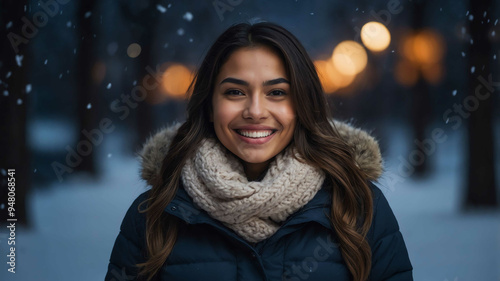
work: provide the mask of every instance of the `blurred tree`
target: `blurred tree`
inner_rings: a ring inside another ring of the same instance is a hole
[[[97,122],[99,109],[98,98],[98,86],[92,77],[92,73],[96,60],[94,45],[95,31],[92,25],[92,19],[96,17],[91,15],[95,10],[97,0],[86,0],[84,1],[79,1],[77,15],[77,31],[79,43],[77,61],[77,93],[78,97],[77,102],[79,125],[79,133],[78,142],[76,148],[81,157],[81,161],[74,170],[88,172],[92,174],[96,174],[95,153],[96,147],[101,141],[97,135],[91,134],[99,127]],[[85,145],[90,143],[92,146]]]
[[[0,38],[2,38],[0,46],[0,68],[1,78],[0,86],[2,94],[0,98],[0,146],[2,150],[0,159],[1,179],[2,186],[0,204],[4,204],[0,214],[0,221],[5,222],[7,218],[16,218],[18,223],[28,225],[29,221],[27,213],[26,196],[29,190],[31,181],[30,157],[26,141],[26,122],[28,102],[26,94],[28,93],[27,68],[31,60],[32,55],[29,47],[30,39],[35,36],[38,31],[31,21],[27,16],[25,9],[28,5],[28,1],[12,0],[0,1]],[[15,169],[15,198],[14,211],[15,217],[9,217],[7,212],[8,204],[7,176],[5,172],[9,169]]]
[[[158,7],[160,0],[153,0],[137,2],[133,1],[123,0],[120,3],[121,11],[126,21],[129,22],[131,31],[133,37],[141,47],[141,52],[138,58],[139,80],[141,84],[143,76],[157,74],[147,70],[158,71],[154,62],[153,51],[157,30],[159,13],[157,9],[166,9],[162,6]],[[148,96],[145,101],[139,103],[136,110],[136,129],[137,134],[135,142],[134,149],[140,146],[152,132],[154,128],[153,111],[153,106],[148,101]],[[157,88],[147,90],[151,87],[144,87],[147,91],[147,96],[153,95]]]
[[[432,112],[430,96],[430,87],[420,72],[416,85],[411,90],[412,99],[411,106],[411,124],[412,124],[414,140],[423,141],[426,137],[425,131],[431,119],[431,112]],[[426,0],[416,0],[413,4],[413,16],[411,26],[415,31],[421,30],[424,26]],[[429,171],[428,162],[429,155],[426,154],[421,161],[414,161],[418,163],[415,166],[415,176],[420,177],[425,175]],[[411,151],[419,151],[420,147],[414,142],[412,142],[413,147]]]
[[[485,17],[494,12],[493,0],[470,0],[470,14],[475,18],[470,23],[471,44],[469,48],[469,54],[468,71],[474,68],[473,75],[469,75],[468,90],[469,95],[463,100],[463,105],[466,110],[464,119],[470,114],[468,121],[468,157],[467,190],[465,202],[465,208],[481,206],[498,206],[495,182],[495,157],[492,125],[493,121],[494,85],[491,85],[492,75],[490,64],[492,49],[489,37],[493,21],[487,21]],[[487,98],[478,98],[478,96],[487,96]]]

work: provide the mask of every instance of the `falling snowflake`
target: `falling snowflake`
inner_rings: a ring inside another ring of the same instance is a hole
[[[193,42],[193,38],[189,38],[189,42],[192,43]]]
[[[7,175],[7,171],[6,170],[2,168],[1,171],[2,175],[5,176]]]
[[[454,91],[453,89],[452,95],[455,96],[456,96],[457,92],[456,88]]]
[[[36,167],[34,170],[34,173],[38,172],[37,171]]]
[[[26,94],[30,93],[32,89],[32,85],[31,84],[27,84],[25,88]]]
[[[6,90],[4,90],[3,93],[4,96],[8,96],[9,94],[10,93]]]
[[[313,16],[314,14],[314,12],[311,12],[310,15]]]
[[[492,37],[495,37],[496,33],[494,30],[491,32]]]
[[[168,9],[163,6],[159,4],[156,6],[156,7],[158,11],[162,12],[160,13],[165,13],[167,10]]]
[[[188,12],[187,12],[183,15],[183,19],[189,21],[189,22],[192,21],[193,17],[192,13]]]
[[[47,58],[44,62],[44,65],[47,65],[48,61],[48,60]]]
[[[112,154],[110,153],[106,156],[109,158],[111,158]]]
[[[172,5],[173,4],[168,4],[167,8],[168,7],[169,9]]]
[[[493,57],[494,60],[496,60],[496,54],[494,54]]]
[[[91,103],[88,103],[86,108],[89,109],[93,108],[92,107]]]
[[[473,21],[474,17],[472,14],[470,15],[469,16],[469,20],[472,21]]]
[[[134,85],[132,86],[136,86],[137,84],[137,80],[134,80],[132,84]]]
[[[23,55],[16,55],[15,57],[17,65],[20,67],[22,66],[22,61],[24,57]]]
[[[498,22],[498,19],[496,19],[494,25],[496,26]]]
[[[474,73],[475,71],[475,66],[472,66],[471,69],[471,73]]]
[[[107,83],[109,84],[105,87],[108,89],[110,89],[112,87],[112,83]]]
[[[8,28],[12,27],[13,23],[14,22],[10,21],[6,24],[6,29],[10,29]]]
[[[462,57],[465,57],[466,56],[465,52],[461,52]]]
[[[180,36],[184,35],[185,32],[184,29],[180,28],[177,30],[177,34]]]
[[[17,104],[20,105],[23,103],[22,99],[18,98],[17,100]]]
[[[10,76],[12,75],[12,73],[10,70],[8,73],[7,71],[6,77],[7,79],[11,77]]]
[[[66,23],[66,25],[68,28],[71,27],[72,23],[73,22],[69,21]]]
[[[84,18],[89,18],[92,14],[92,12],[91,11],[87,11],[84,15]]]

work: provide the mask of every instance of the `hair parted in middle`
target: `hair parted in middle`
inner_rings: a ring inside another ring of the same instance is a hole
[[[334,229],[342,255],[355,281],[367,280],[371,267],[371,250],[366,238],[373,216],[372,195],[366,176],[359,168],[354,160],[352,148],[341,138],[331,121],[332,117],[315,66],[304,48],[297,38],[284,28],[276,24],[267,22],[261,22],[253,24],[242,23],[231,26],[219,36],[208,51],[197,72],[190,87],[192,91],[187,107],[187,119],[179,128],[163,161],[160,174],[153,186],[147,200],[147,208],[140,212],[146,212],[146,241],[148,252],[148,259],[145,263],[137,265],[141,268],[141,274],[149,280],[159,271],[175,245],[178,219],[166,213],[164,209],[175,196],[180,180],[182,168],[187,158],[191,157],[199,143],[205,138],[216,138],[210,116],[212,110],[212,99],[216,78],[221,68],[235,50],[242,48],[257,48],[261,46],[269,47],[282,59],[290,84],[290,96],[296,111],[297,121],[291,145],[295,146],[303,161],[325,171],[327,183],[332,192],[332,206],[329,218]]]

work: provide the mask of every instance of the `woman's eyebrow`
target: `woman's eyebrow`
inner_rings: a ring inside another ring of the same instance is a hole
[[[278,79],[274,79],[266,81],[263,84],[263,86],[268,86],[277,84],[284,83],[290,84],[290,82],[284,78],[276,78]]]
[[[246,86],[250,86],[248,82],[243,80],[230,77],[228,77],[221,81],[219,85],[225,83],[232,83]],[[274,79],[263,82],[263,86],[267,86],[283,83],[291,84],[290,83],[287,79],[283,78],[277,78],[275,79]]]

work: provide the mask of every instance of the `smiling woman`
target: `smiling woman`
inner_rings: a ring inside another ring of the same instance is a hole
[[[213,92],[213,111],[211,118],[217,138],[226,148],[242,160],[244,168],[249,180],[254,180],[265,171],[271,159],[285,148],[292,140],[296,122],[295,109],[289,94],[290,83],[287,79],[286,70],[280,57],[269,47],[249,47],[240,49],[234,52],[223,66],[217,78]]]
[[[382,161],[377,142],[365,132],[332,119],[315,67],[302,45],[291,33],[279,25],[264,22],[251,25],[244,23],[232,26],[219,36],[206,55],[193,81],[186,122],[166,129],[153,136],[145,145],[142,152],[142,176],[152,188],[139,196],[127,211],[111,255],[106,280],[113,280],[117,273],[122,273],[134,280],[368,280],[412,280],[412,268],[398,224],[382,192],[372,183],[382,174]]]

